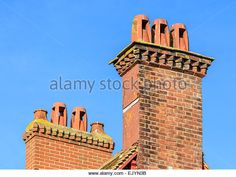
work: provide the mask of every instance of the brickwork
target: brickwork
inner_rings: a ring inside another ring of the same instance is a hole
[[[126,107],[133,102],[133,100],[138,98],[138,102],[129,108],[123,115],[123,148],[125,149],[132,145],[133,142],[139,141],[139,149],[140,147],[138,166],[139,169],[164,169],[168,168],[191,169],[202,169],[202,108],[201,77],[190,75],[190,74],[173,71],[165,68],[155,67],[144,64],[137,64],[123,75],[123,80],[131,79],[138,79],[138,90],[124,89],[123,103],[125,103]],[[152,85],[155,81],[156,85]]]
[[[26,142],[26,169],[96,169],[100,167],[104,163],[111,158],[111,151],[102,148],[81,143],[80,144],[72,143],[71,141],[58,138],[53,138],[46,136],[41,135],[39,136],[35,136],[30,139]]]
[[[123,85],[124,89],[123,90],[123,105],[122,103],[123,111],[123,149],[126,149],[130,147],[133,143],[137,142],[139,133],[138,129],[139,125],[138,113],[139,111],[139,104],[135,104],[135,105],[130,107],[130,104],[134,103],[137,98],[139,97],[138,92],[138,87],[137,83],[136,86],[132,84],[133,82],[137,81],[138,77],[138,73],[139,69],[138,70],[138,65],[136,65],[126,74],[122,77]]]
[[[132,43],[120,52],[110,63],[114,65],[119,74],[122,78],[123,86],[123,102],[122,106],[123,110],[123,150],[112,158],[111,158],[114,145],[112,138],[107,135],[104,130],[104,124],[100,122],[91,123],[91,131],[87,133],[87,127],[88,123],[86,109],[81,107],[77,107],[73,109],[70,127],[67,127],[67,109],[64,103],[58,102],[53,105],[51,115],[51,122],[47,118],[47,111],[39,109],[34,112],[34,119],[27,127],[23,135],[23,138],[26,144],[26,169],[97,169],[100,167],[102,169],[209,169],[204,162],[202,148],[202,78],[206,76],[208,68],[214,59],[210,57],[205,56],[189,51],[189,42],[188,33],[185,25],[178,23],[173,25],[169,32],[168,22],[164,19],[157,19],[153,21],[151,29],[148,17],[144,15],[139,15],[134,17],[131,37]]]
[[[202,169],[202,105],[201,82],[201,78],[196,76],[155,67],[140,64],[139,67],[139,78],[141,82],[149,82],[154,80],[163,81],[170,81],[172,84],[170,88],[166,86],[167,89],[154,87],[144,87],[140,84],[140,90],[139,129],[140,129],[139,138],[140,147],[139,160],[138,164],[140,169],[165,169],[169,168],[180,169]],[[174,87],[174,80],[175,80],[187,83],[187,88],[177,86],[177,82]]]
[[[104,130],[104,124],[97,122],[91,124],[91,132],[87,132],[87,117],[85,109],[80,107],[74,108],[72,114],[71,127],[63,126],[68,124],[66,123],[67,118],[65,113],[61,114],[55,114],[58,112],[62,111],[66,112],[65,104],[61,103],[56,103],[52,109],[52,113],[51,122],[47,120],[47,111],[39,109],[34,112],[34,119],[27,127],[23,135],[23,139],[26,145],[26,169],[93,169],[97,169],[112,157],[112,152],[114,148],[114,143],[111,137],[106,134]],[[58,109],[59,105],[64,105],[63,109]],[[83,126],[79,125],[83,124]]]
[[[167,21],[163,19],[155,19],[150,33],[148,16],[140,15],[134,17],[132,30],[132,43],[120,52],[110,63],[114,65],[119,74],[122,78],[123,84],[123,149],[127,149],[133,142],[138,142],[138,150],[137,165],[138,169],[202,169],[204,164],[202,156],[202,92],[201,94],[202,79],[207,73],[208,67],[212,64],[213,58],[194,53],[189,51],[189,45],[187,29],[184,24],[173,24],[170,32]],[[129,80],[129,84],[138,81],[138,88],[130,88],[124,87],[124,81]],[[151,40],[144,35],[144,34],[151,34]]]

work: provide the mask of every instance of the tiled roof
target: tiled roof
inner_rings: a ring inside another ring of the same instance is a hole
[[[124,165],[135,155],[137,155],[138,151],[138,143],[136,143],[129,148],[130,149],[120,151],[120,152],[115,155],[107,162],[100,167],[100,170],[116,170],[123,169]],[[203,162],[203,170],[209,170],[209,167],[206,162]]]
[[[104,133],[91,133],[63,126],[54,124],[46,120],[40,119],[34,119],[27,127],[23,136],[24,141],[26,141],[29,139],[36,133],[48,136],[53,136],[53,137],[66,139],[77,142],[80,142],[101,147],[109,149],[114,149],[114,143],[111,137]]]
[[[101,167],[100,166],[101,171],[103,168],[103,170],[107,169],[114,170],[120,169],[123,165],[124,164],[134,155],[137,154],[138,150],[138,144],[136,143],[129,148],[130,149],[120,151],[120,152],[115,155],[107,162]]]

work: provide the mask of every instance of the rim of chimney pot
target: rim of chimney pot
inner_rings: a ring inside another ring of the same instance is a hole
[[[98,124],[103,126],[104,128],[104,123],[97,121],[92,123],[89,125],[91,126],[95,124]]]
[[[48,113],[48,111],[44,109],[40,108],[39,109],[35,109],[34,112],[35,113],[39,111],[42,111]]]

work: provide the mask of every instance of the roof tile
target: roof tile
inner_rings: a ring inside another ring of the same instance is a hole
[[[129,160],[129,158],[133,155],[138,152],[138,144],[136,143],[134,144],[129,148],[127,150],[123,150],[118,153],[115,155],[107,162],[101,167],[99,168],[104,170],[106,169],[115,170],[119,169],[122,165],[126,163],[127,160]]]

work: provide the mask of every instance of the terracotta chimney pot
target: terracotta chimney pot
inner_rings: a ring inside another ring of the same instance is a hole
[[[91,126],[91,133],[96,133],[94,132],[99,133],[104,133],[104,124],[100,122],[94,122],[96,123],[92,123]]]

